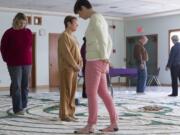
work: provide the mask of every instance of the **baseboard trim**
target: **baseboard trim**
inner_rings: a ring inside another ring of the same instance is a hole
[[[0,91],[5,91],[9,90],[9,87],[0,87]]]
[[[40,86],[36,86],[36,88],[30,88],[30,91],[33,92],[44,90],[47,91],[58,91],[59,88],[58,87],[56,88],[50,88],[49,85],[38,85]],[[124,82],[118,83],[120,82],[115,82],[117,83],[112,83],[112,85],[116,87],[117,86],[128,86],[128,84]],[[0,87],[0,91],[8,91],[9,89],[9,87]],[[161,84],[161,86],[166,87],[171,87],[171,84]],[[82,86],[82,84],[80,84],[79,83],[78,88],[81,88]],[[180,86],[179,84],[178,86]]]

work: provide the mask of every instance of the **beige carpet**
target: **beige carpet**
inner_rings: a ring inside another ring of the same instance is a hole
[[[152,87],[147,88],[147,91],[145,95],[136,95],[135,88],[127,88],[115,88],[114,95],[114,101],[116,105],[119,116],[119,131],[112,134],[123,135],[180,135],[180,97],[168,97],[169,91],[170,93],[170,88],[159,87],[157,88]],[[80,105],[77,106],[76,114],[80,121],[76,122],[63,122],[58,120],[59,94],[56,92],[47,92],[33,93],[29,94],[29,103],[28,107],[24,116],[14,116],[12,112],[11,103],[11,99],[8,95],[8,92],[2,93],[0,91],[0,135],[56,135],[73,134],[73,131],[77,128],[83,127],[86,123],[87,117],[87,99],[80,99]],[[109,119],[108,114],[100,99],[99,102],[98,123],[97,126],[96,134],[106,134],[101,132],[97,130],[109,125]],[[80,97],[81,93],[77,92],[77,97]]]

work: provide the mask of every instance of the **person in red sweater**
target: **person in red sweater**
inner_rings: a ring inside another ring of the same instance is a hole
[[[1,40],[1,52],[3,60],[7,65],[11,80],[11,85],[10,87],[12,99],[13,112],[16,114],[23,115],[24,113],[23,109],[27,107],[28,97],[28,82],[31,71],[32,65],[32,33],[30,29],[26,28],[27,22],[27,17],[22,13],[17,13],[14,18],[13,20],[12,27],[5,31]]]

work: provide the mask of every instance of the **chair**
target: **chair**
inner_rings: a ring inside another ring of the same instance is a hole
[[[158,79],[159,74],[160,70],[160,66],[159,68],[157,68],[156,72],[152,75],[148,75],[147,87],[148,86],[150,86],[155,83],[157,86],[161,86],[161,84],[159,80]]]

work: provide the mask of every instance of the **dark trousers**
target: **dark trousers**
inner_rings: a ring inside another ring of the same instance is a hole
[[[29,92],[28,85],[29,79],[31,71],[31,67],[33,67],[30,65],[27,65],[23,66],[8,66],[8,70],[10,75],[11,81],[11,85],[10,85],[12,100],[13,108],[13,112],[15,113],[20,111],[27,107],[28,97],[28,90]]]
[[[171,70],[171,74],[172,86],[172,95],[178,95],[178,78],[180,81],[180,65],[175,65],[177,66],[172,66],[170,70]]]
[[[137,88],[136,92],[139,93],[143,93],[145,91],[147,78],[147,70],[146,63],[143,70],[142,68],[141,70],[140,65],[138,65],[138,73],[137,84]]]
[[[85,78],[83,82],[83,87],[82,96],[83,98],[87,98],[86,89],[85,82]]]
[[[83,98],[87,98],[86,90],[85,79],[85,69],[82,70],[83,76],[83,84],[82,88],[83,88],[82,92],[82,96]]]

